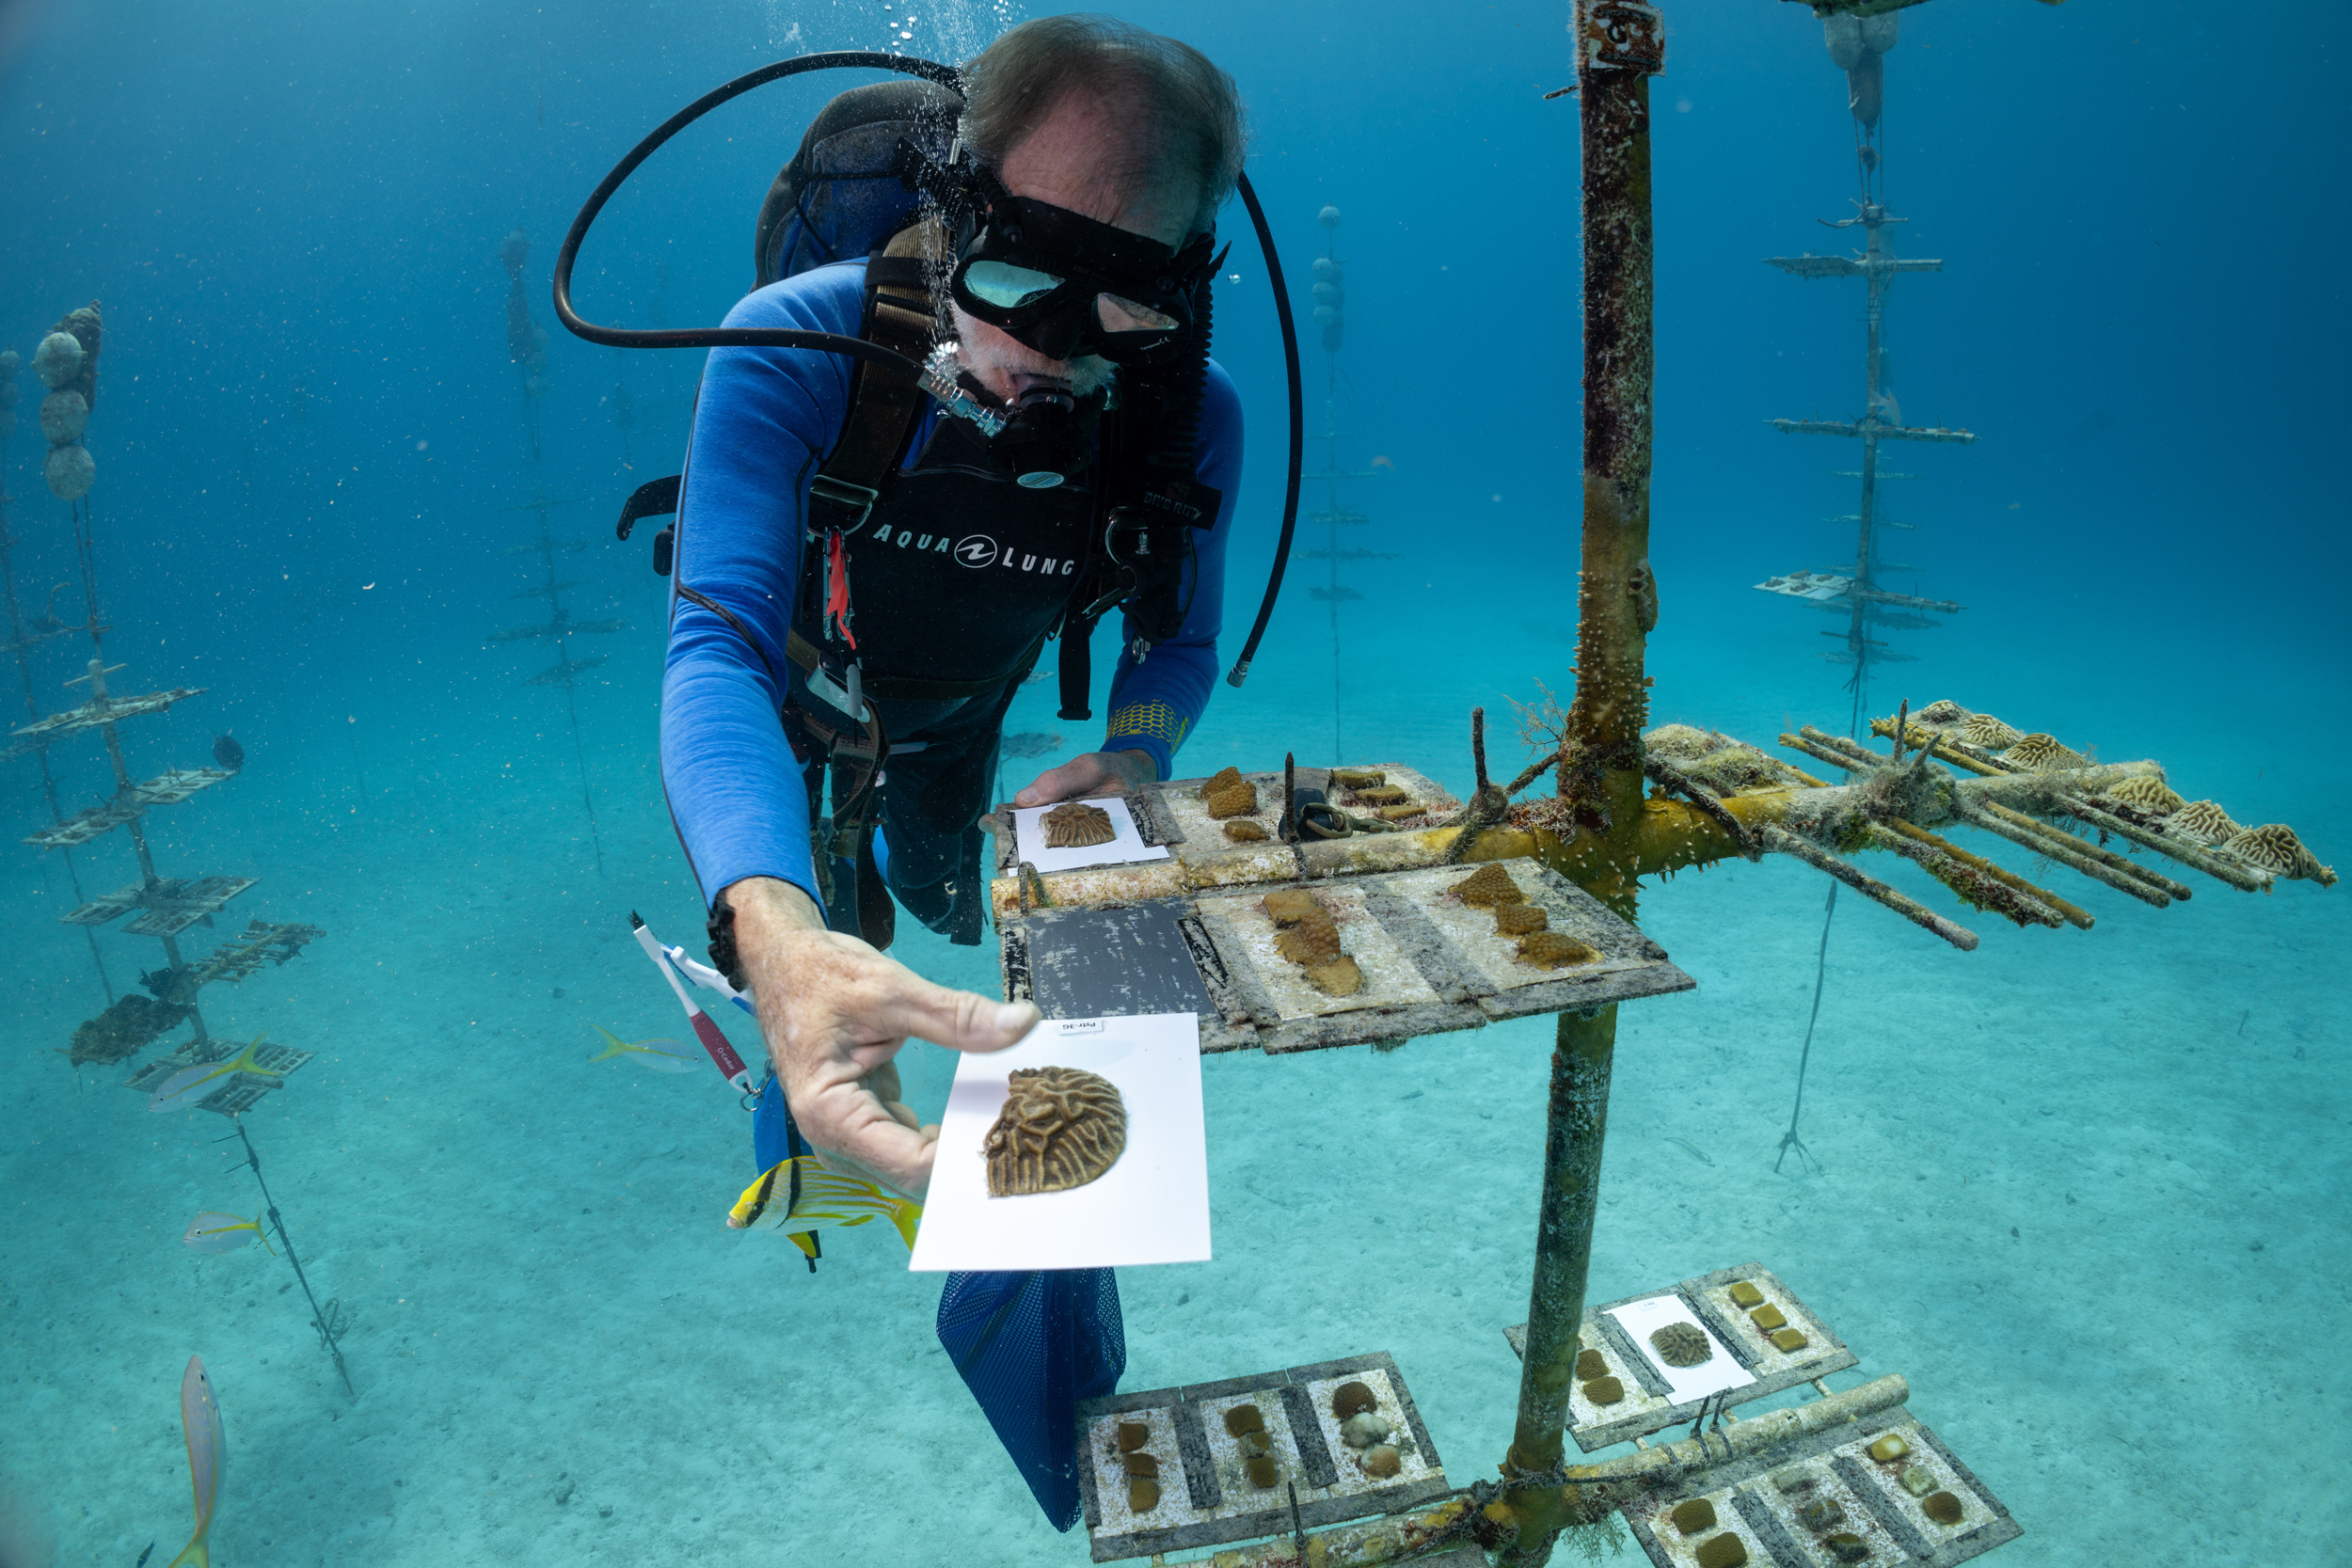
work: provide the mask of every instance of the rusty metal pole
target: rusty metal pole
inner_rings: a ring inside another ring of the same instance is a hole
[[[1614,1006],[1559,1017],[1548,1107],[1544,1181],[1515,1437],[1503,1466],[1504,1475],[1549,1472],[1562,1464],[1566,1404],[1574,1375],[1592,1247],[1616,1022]],[[1516,1533],[1502,1560],[1517,1568],[1535,1568],[1549,1558],[1552,1539],[1562,1527],[1581,1522],[1556,1486],[1512,1491],[1502,1501]]]
[[[1573,754],[1563,762],[1561,785],[1575,810],[1580,832],[1623,847],[1616,885],[1595,893],[1623,903],[1629,916],[1634,877],[1631,848],[1643,804],[1642,730],[1646,716],[1645,636],[1658,621],[1658,592],[1647,562],[1654,383],[1651,183],[1647,77],[1662,65],[1661,18],[1656,7],[1629,0],[1578,0],[1582,173],[1583,506],[1576,689],[1569,714]]]
[[[1642,730],[1646,715],[1645,637],[1658,619],[1658,594],[1647,558],[1654,372],[1648,77],[1663,67],[1662,20],[1657,8],[1629,0],[1578,0],[1574,24],[1579,48],[1582,173],[1584,499],[1576,692],[1569,712],[1572,752],[1561,764],[1561,792],[1574,806],[1579,836],[1596,839],[1610,870],[1592,890],[1630,919],[1635,896],[1634,847],[1644,807]],[[1616,1020],[1613,1006],[1559,1017],[1548,1112],[1544,1185],[1516,1430],[1504,1474],[1542,1474],[1559,1466],[1590,1263]],[[1527,1487],[1508,1493],[1489,1518],[1513,1529],[1502,1560],[1517,1568],[1544,1564],[1560,1529],[1583,1521],[1559,1487]]]

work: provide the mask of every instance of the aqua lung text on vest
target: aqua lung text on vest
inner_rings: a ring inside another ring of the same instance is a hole
[[[899,547],[951,553],[960,563],[971,568],[1000,567],[1009,570],[1051,576],[1073,576],[1076,563],[1075,559],[1018,553],[1009,548],[1001,549],[993,539],[985,535],[972,535],[956,542],[951,552],[945,536],[931,536],[899,529],[891,542]]]

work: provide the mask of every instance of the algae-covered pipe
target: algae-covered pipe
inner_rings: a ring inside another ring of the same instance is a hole
[[[1558,1020],[1548,1107],[1544,1177],[1517,1426],[1504,1472],[1541,1473],[1560,1465],[1567,1402],[1574,1379],[1592,1251],[1618,1010],[1613,1005],[1585,1014],[1565,1013]],[[1562,1525],[1575,1521],[1558,1516],[1556,1489],[1537,1488],[1508,1494],[1503,1500],[1518,1527],[1518,1540],[1504,1560],[1535,1563],[1549,1556],[1550,1535]]]
[[[1694,1437],[1646,1449],[1618,1459],[1566,1468],[1565,1474],[1570,1486],[1650,1482],[1771,1450],[1795,1438],[1827,1431],[1906,1402],[1910,1392],[1905,1378],[1891,1374],[1813,1402],[1773,1410],[1754,1418],[1730,1422]]]
[[[1546,829],[1500,826],[1480,831],[1474,847],[1459,859],[1469,863],[1531,855],[1621,912],[1629,912],[1635,879],[1740,857],[1743,847],[1711,816],[1679,800],[1653,798],[1639,800],[1630,825],[1619,820],[1607,833],[1581,829],[1565,836]],[[2069,795],[2095,793],[2131,777],[2160,775],[2157,763],[2137,761],[2049,774],[2013,774],[1954,781],[1948,799],[1913,803],[1903,819],[1921,829],[1975,821],[1988,803],[2032,812],[2050,810]],[[1724,798],[1720,804],[1752,834],[1776,823],[1805,831],[1828,822],[1868,815],[1860,784],[1813,788],[1768,788],[1746,791]],[[1457,829],[1418,834],[1440,854]]]
[[[1558,787],[1598,861],[1596,893],[1626,918],[1633,917],[1634,844],[1644,815],[1645,637],[1658,621],[1659,597],[1648,557],[1654,363],[1648,77],[1663,67],[1663,21],[1657,8],[1628,0],[1578,0],[1572,25],[1577,45],[1582,178],[1583,493],[1577,673]],[[1588,1015],[1561,1014],[1551,1072],[1541,1211],[1515,1433],[1504,1466],[1506,1476],[1553,1471],[1559,1465],[1590,1261],[1616,1016],[1613,1005]],[[1584,1521],[1573,1498],[1558,1487],[1518,1487],[1497,1502],[1515,1530],[1501,1560],[1516,1568],[1540,1568],[1561,1528]]]

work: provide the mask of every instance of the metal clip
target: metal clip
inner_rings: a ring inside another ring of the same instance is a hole
[[[848,667],[850,685],[846,688],[820,666],[805,674],[804,685],[810,695],[822,702],[829,707],[859,723],[866,722],[871,718],[859,690],[859,666],[854,662]],[[845,746],[836,750],[851,750]]]
[[[1003,415],[981,404],[956,378],[961,364],[954,344],[943,344],[931,354],[917,380],[922,389],[941,404],[946,412],[973,424],[991,438],[1000,434],[1006,422]]]

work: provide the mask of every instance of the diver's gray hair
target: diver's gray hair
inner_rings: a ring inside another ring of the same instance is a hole
[[[1242,108],[1233,80],[1199,51],[1184,43],[1104,16],[1067,15],[1032,20],[1011,28],[963,65],[965,108],[959,130],[963,143],[984,163],[997,167],[1073,89],[1097,96],[1115,110],[1136,119],[1129,144],[1110,160],[1110,176],[1163,200],[1193,193],[1194,207],[1186,236],[1212,230],[1216,211],[1232,192],[1243,162],[1246,138]]]

